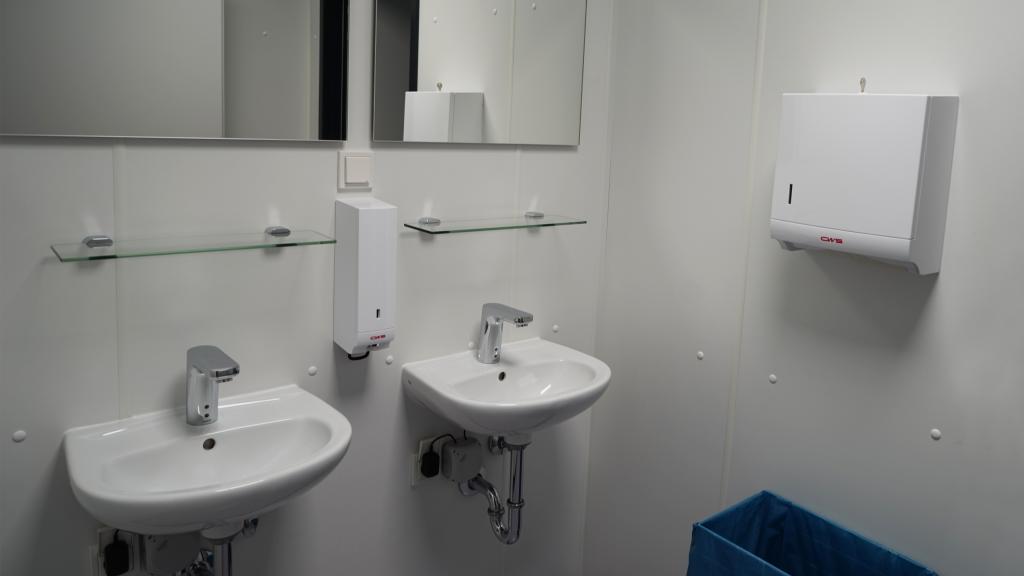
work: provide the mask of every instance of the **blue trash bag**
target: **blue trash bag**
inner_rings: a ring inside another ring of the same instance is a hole
[[[861,536],[853,533],[769,492],[762,492],[701,522],[694,524],[689,559],[688,576],[938,576],[934,572]]]

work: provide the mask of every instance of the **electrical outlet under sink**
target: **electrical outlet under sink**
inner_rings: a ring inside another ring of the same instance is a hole
[[[432,479],[424,476],[421,471],[421,466],[423,455],[427,453],[434,438],[420,439],[417,453],[411,454],[410,486],[414,488],[422,483]]]
[[[97,545],[90,548],[93,572],[94,576],[108,576],[105,567],[105,551],[109,545],[113,543],[116,538],[126,543],[128,548],[128,571],[124,574],[128,575],[137,574],[136,570],[140,564],[138,536],[136,534],[104,526],[97,531]]]

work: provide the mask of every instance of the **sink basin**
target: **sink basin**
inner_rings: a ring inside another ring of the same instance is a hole
[[[257,393],[221,398],[218,422],[203,426],[186,425],[183,409],[152,413],[118,421],[72,429],[65,432],[64,445],[73,492],[83,507],[92,515],[109,526],[143,534],[170,534],[212,529],[260,515],[313,487],[337,466],[349,446],[352,430],[346,418],[315,396],[293,385]]]
[[[589,408],[605,392],[610,380],[610,369],[604,362],[573,349],[536,338],[507,344],[502,347],[501,360],[496,364],[483,364],[476,360],[474,352],[470,351],[408,364],[403,367],[403,382],[407,391],[424,405],[470,432],[503,436],[525,436],[571,418]]]

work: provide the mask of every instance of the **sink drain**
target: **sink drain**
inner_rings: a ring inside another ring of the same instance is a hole
[[[204,450],[210,450],[215,447],[216,443],[216,442],[213,438],[209,438],[204,441],[202,446]]]
[[[499,381],[504,381],[506,377],[506,372],[503,371],[499,373],[498,378]]]

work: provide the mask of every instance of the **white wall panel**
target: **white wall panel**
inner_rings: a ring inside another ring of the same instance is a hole
[[[327,245],[306,248],[219,254],[203,254],[129,260],[118,263],[119,359],[123,379],[121,399],[123,414],[131,415],[180,403],[184,379],[183,357],[188,347],[199,344],[218,345],[242,365],[242,376],[224,387],[222,393],[240,393],[288,382],[302,383],[307,366],[330,362],[328,347],[313,355],[320,338],[331,335],[333,250]],[[124,238],[261,231],[271,223],[333,235],[333,201],[337,184],[337,151],[332,147],[300,145],[284,150],[244,144],[232,149],[201,142],[185,147],[152,143],[116,149],[117,197],[117,235]]]
[[[617,3],[615,13],[611,169],[607,257],[597,345],[598,355],[611,366],[613,383],[593,414],[585,567],[587,576],[633,574],[672,575],[685,573],[691,523],[715,510],[720,496],[730,386],[738,352],[746,235],[744,219],[747,159],[755,65],[758,11],[755,1]],[[697,360],[697,350],[705,351],[705,360]]]
[[[1015,95],[1024,89],[1024,80],[1005,71],[1024,65],[1014,21],[1024,15],[1024,7],[1003,1],[814,3],[774,0],[768,3],[763,90],[755,171],[742,364],[739,375],[729,501],[761,489],[776,490],[921,561],[943,574],[1014,574],[1019,572],[1018,544],[1023,537],[1019,480],[1024,474],[1022,359],[1017,327],[1024,322],[1024,306],[1019,298],[1021,248],[1011,237],[1023,205],[1024,170],[1015,158],[1024,118]],[[766,238],[781,91],[856,91],[859,77],[867,77],[869,91],[962,95],[942,271],[935,279],[918,278],[893,268],[835,254],[785,253]],[[939,443],[928,437],[932,427],[943,431]],[[778,385],[767,384],[768,372],[778,373]]]
[[[679,574],[685,569],[689,524],[720,507],[763,489],[776,491],[948,574],[1014,574],[1019,572],[1016,546],[1021,539],[1019,482],[1024,470],[1020,347],[1017,327],[1024,319],[1019,293],[1021,249],[1013,239],[1024,179],[1015,144],[1024,121],[1016,96],[1024,86],[1010,71],[1024,64],[1016,27],[1022,8],[1006,1],[815,2],[765,0],[760,26],[756,25],[758,3],[619,3],[616,11],[612,165],[607,274],[597,348],[612,366],[616,384],[594,414],[585,568],[588,574]],[[767,234],[782,92],[855,92],[863,75],[871,92],[958,94],[962,97],[942,273],[923,279],[892,267],[843,255],[783,252]],[[734,367],[736,372],[733,417],[724,403]],[[750,95],[757,85],[756,110],[750,116]],[[933,427],[943,431],[938,443],[928,436]],[[728,450],[724,478],[721,448]]]
[[[535,321],[529,328],[505,330],[506,338],[538,336],[595,354],[598,291],[603,267],[607,198],[608,115],[609,79],[603,64],[610,56],[611,11],[593,1],[587,22],[588,58],[583,79],[587,95],[580,146],[575,149],[530,148],[521,151],[517,213],[532,210],[586,217],[588,225],[517,232],[517,272],[510,302],[534,313]],[[536,437],[528,452],[525,475],[530,486],[541,486],[527,491],[524,536],[516,546],[504,548],[509,576],[555,575],[562,576],[584,574],[582,563],[588,484],[589,452],[581,452],[579,446],[589,444],[591,415],[587,413]]]
[[[89,234],[107,231],[113,227],[113,188],[109,147],[30,140],[0,144],[0,387],[0,575],[89,574],[87,547],[94,537],[95,522],[76,504],[68,483],[61,442],[66,428],[117,418],[118,383],[115,278],[114,267],[97,264],[60,264],[50,250],[50,244],[59,240],[76,241]],[[27,431],[27,440],[15,444],[9,439],[15,430]],[[48,545],[55,541],[63,544],[59,554]]]

